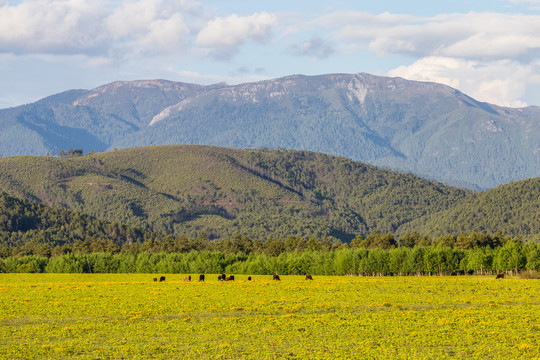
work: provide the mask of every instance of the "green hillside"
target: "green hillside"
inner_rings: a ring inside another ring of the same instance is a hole
[[[198,236],[203,230],[209,237],[231,236],[235,231],[257,238],[296,236],[333,236],[347,241],[358,234],[367,235],[373,231],[394,232],[407,223],[424,215],[447,209],[472,193],[409,175],[384,170],[340,157],[300,151],[239,150],[201,146],[158,146],[115,151],[70,158],[36,157],[23,156],[0,159],[0,189],[10,194],[40,201],[50,205],[59,205],[99,218],[176,235]]]
[[[83,214],[59,207],[50,207],[31,201],[19,199],[0,192],[0,257],[5,257],[9,248],[19,247],[19,255],[32,254],[36,253],[45,256],[49,256],[52,248],[62,252],[65,244],[75,245],[75,248],[87,248],[91,251],[115,251],[123,244],[143,243],[149,239],[163,240],[165,236],[139,228],[135,228],[116,223],[96,219]]]
[[[271,150],[245,150],[189,145],[181,145],[136,148],[67,158],[21,156],[0,159],[0,191],[53,206],[60,206],[101,219],[166,234],[195,238],[203,234],[211,239],[229,237],[237,232],[258,239],[293,236],[322,238],[328,235],[348,242],[357,235],[367,236],[373,232],[393,233],[399,236],[415,231],[432,236],[474,231],[494,233],[500,230],[509,235],[535,239],[540,232],[538,225],[539,203],[538,199],[540,178],[510,184],[479,194],[419,178],[413,175],[381,169],[341,157],[303,151]]]
[[[476,196],[468,198],[456,206],[445,211],[417,219],[403,226],[401,231],[416,230],[422,233],[429,233],[435,236],[447,234],[455,234],[472,231],[486,233],[494,233],[499,231],[512,236],[522,236],[529,239],[540,240],[540,178],[534,178],[508,184],[480,193]]]

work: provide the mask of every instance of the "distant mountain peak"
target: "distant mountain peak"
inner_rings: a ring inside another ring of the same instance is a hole
[[[15,108],[0,110],[0,156],[54,153],[71,148],[80,148],[97,151],[154,144],[201,144],[243,148],[269,147],[309,150],[344,156],[376,165],[418,174],[453,184],[468,184],[485,189],[516,180],[540,175],[540,106],[520,109],[506,108],[480,102],[448,86],[431,82],[410,81],[399,77],[383,77],[365,73],[349,74],[337,73],[316,76],[296,75],[236,85],[219,84],[203,85],[161,80],[118,81],[89,90],[73,90],[50,96],[35,103]]]

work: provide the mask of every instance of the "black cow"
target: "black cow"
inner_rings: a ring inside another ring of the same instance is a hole
[[[251,281],[252,279],[250,275],[248,278],[248,281]]]
[[[275,274],[274,276],[273,274],[273,280],[281,281],[279,280],[281,280],[279,276],[280,275]]]
[[[218,275],[218,281],[222,281],[223,279],[221,275]]]
[[[153,282],[157,282],[158,279],[157,278],[153,278]]]
[[[313,280],[312,275],[310,274],[306,274],[306,278],[304,279],[309,280]]]
[[[188,277],[188,280],[190,283],[192,278],[190,274]]]
[[[205,275],[204,274],[200,274],[199,277],[199,281],[203,281],[204,283],[205,279]]]
[[[164,282],[166,278],[163,276],[162,275],[159,279],[159,282]]]
[[[226,281],[234,281],[235,280],[234,275],[232,275],[228,277],[227,276]]]
[[[497,273],[496,279],[504,279],[505,274],[503,273],[499,273],[498,275]]]

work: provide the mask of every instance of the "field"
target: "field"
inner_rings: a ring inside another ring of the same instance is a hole
[[[0,359],[103,359],[146,358],[157,359],[186,358],[201,359],[232,358],[255,359],[432,359],[442,358],[513,359],[540,359],[540,280],[509,279],[499,280],[488,277],[315,277],[313,282],[297,276],[283,276],[279,283],[268,276],[254,276],[252,281],[247,281],[247,275],[238,275],[235,282],[217,282],[217,275],[208,275],[205,282],[183,282],[184,275],[167,275],[164,283],[152,283],[153,275],[114,275],[0,274]]]

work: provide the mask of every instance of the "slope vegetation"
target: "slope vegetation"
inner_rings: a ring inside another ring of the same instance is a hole
[[[258,238],[293,235],[304,236],[334,236],[347,241],[357,234],[365,235],[373,231],[394,232],[407,223],[428,214],[447,210],[472,193],[406,174],[381,169],[340,157],[301,151],[240,150],[200,146],[156,146],[113,151],[71,158],[37,157],[24,156],[0,159],[0,189],[17,196],[40,201],[50,205],[58,205],[100,218],[171,234],[197,236],[203,231],[210,237],[228,236],[237,231]]]
[[[143,242],[149,239],[164,239],[163,235],[138,228],[128,227],[121,224],[96,219],[80,213],[59,207],[49,207],[32,201],[19,199],[0,192],[0,256],[4,256],[3,251],[8,247],[20,246],[23,256],[25,246],[32,252],[41,246],[41,255],[50,255],[51,248],[77,242],[86,243],[83,247],[97,243],[105,248],[115,247],[127,243]]]
[[[401,231],[414,230],[435,235],[454,234],[461,232],[470,232],[495,233],[499,231],[509,235],[540,240],[540,178],[533,178],[508,184],[486,191],[459,203],[458,205],[439,213],[417,219],[402,227]]]
[[[399,236],[415,231],[435,237],[441,235],[472,231],[494,233],[500,230],[508,235],[534,239],[539,237],[540,177],[512,183],[481,193],[475,193],[420,178],[414,175],[385,170],[341,157],[303,151],[271,150],[243,150],[191,145],[172,145],[128,149],[68,158],[25,156],[0,159],[0,190],[15,196],[44,203],[53,207],[60,206],[101,219],[164,234],[217,238],[229,237],[238,232],[259,239],[290,236],[317,237],[332,236],[347,242],[357,235],[365,236],[375,231],[383,233],[391,232]]]

